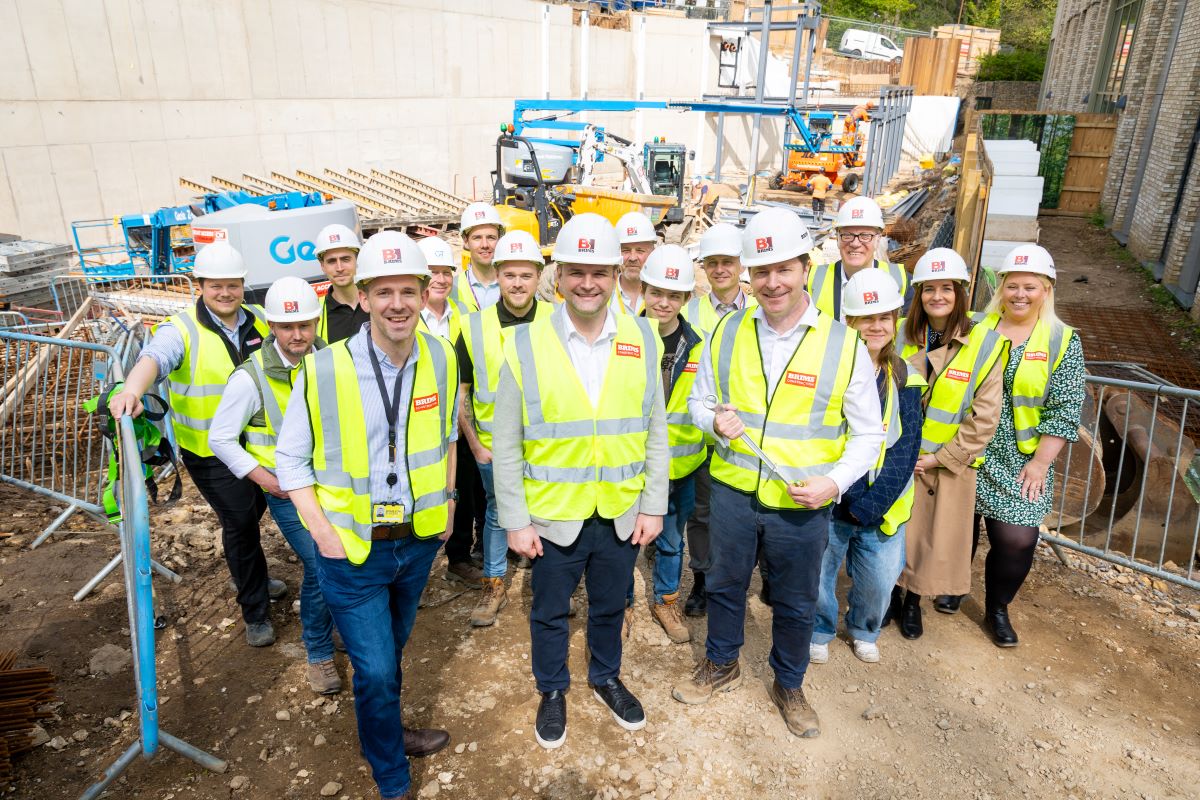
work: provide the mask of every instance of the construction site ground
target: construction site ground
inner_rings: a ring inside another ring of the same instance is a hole
[[[404,664],[406,720],[410,725],[446,727],[454,738],[448,750],[414,763],[414,790],[425,798],[745,798],[1193,798],[1200,783],[1200,682],[1200,594],[1074,555],[1069,569],[1041,547],[1032,575],[1012,609],[1021,647],[997,650],[981,630],[981,558],[976,561],[976,592],[956,617],[926,612],[926,636],[910,643],[889,627],[881,637],[882,663],[857,662],[843,639],[834,644],[828,664],[810,668],[806,691],[823,719],[820,739],[791,737],[767,696],[770,610],[757,599],[757,578],[748,605],[743,687],[704,706],[684,707],[669,696],[703,651],[704,620],[688,620],[696,639],[689,645],[670,644],[640,601],[633,633],[626,647],[623,678],[644,703],[650,723],[638,734],[621,730],[585,687],[584,612],[572,622],[568,742],[556,752],[539,749],[531,734],[537,700],[529,670],[529,572],[515,570],[510,604],[493,628],[471,630],[467,619],[476,597],[444,582],[444,561],[436,563]],[[160,711],[163,729],[230,761],[226,774],[212,774],[165,750],[153,763],[137,760],[108,796],[158,798],[372,798],[378,796],[358,750],[351,693],[318,699],[306,687],[297,613],[291,608],[301,570],[271,523],[263,538],[274,575],[286,579],[294,594],[272,608],[280,641],[261,651],[247,648],[222,559],[215,519],[190,486],[181,503],[155,512],[155,554],[185,577],[178,587],[155,580],[168,624],[159,637]],[[11,512],[0,542],[0,650],[20,650],[20,663],[54,670],[60,703],[43,725],[51,741],[16,760],[16,779],[5,797],[75,798],[137,735],[132,670],[105,645],[129,649],[124,591],[116,577],[80,604],[70,596],[115,553],[115,536],[78,516],[41,548],[28,550],[29,541],[58,513],[44,501],[12,487],[0,486],[0,500]],[[1044,220],[1043,242],[1059,261],[1061,304],[1084,329],[1085,349],[1108,337],[1102,314],[1134,312],[1159,334],[1149,345],[1158,358],[1196,369],[1193,353],[1173,346],[1172,319],[1149,300],[1144,279],[1114,255],[1108,236],[1080,221]],[[644,599],[648,564],[639,559],[638,597]]]

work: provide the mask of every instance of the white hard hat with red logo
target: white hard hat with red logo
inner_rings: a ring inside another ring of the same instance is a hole
[[[638,212],[628,212],[618,220],[616,226],[619,242],[623,244],[646,242],[657,243],[657,236],[653,224],[645,214]]]
[[[343,224],[335,223],[326,226],[319,232],[314,243],[316,256],[319,260],[323,253],[332,250],[342,248],[350,249],[357,252],[362,247],[355,232]]]
[[[895,281],[884,269],[863,269],[851,277],[843,286],[842,309],[846,316],[866,316],[893,311],[903,306],[903,298]]]
[[[669,244],[658,247],[647,257],[640,276],[641,281],[645,284],[669,291],[691,292],[695,285],[695,270],[693,261],[685,248],[675,244]]]
[[[1023,272],[1044,275],[1052,281],[1056,281],[1056,270],[1052,257],[1045,248],[1035,244],[1022,244],[1012,250],[1006,255],[1002,264],[996,271],[998,275],[1002,275],[1015,272]]]
[[[267,291],[264,303],[264,313],[268,321],[278,323],[312,321],[321,315],[321,308],[317,294],[310,284],[302,278],[294,276],[285,276],[276,280]]]
[[[425,257],[428,267],[447,267],[454,270],[457,266],[452,249],[448,243],[436,236],[431,236],[420,239],[417,243]]]
[[[813,248],[813,240],[807,227],[796,213],[780,207],[771,207],[754,214],[742,232],[742,266],[748,269],[760,266],[784,262],[810,252]]]
[[[878,204],[871,197],[857,196],[842,204],[839,209],[834,227],[838,228],[855,227],[870,227],[884,229],[884,224],[882,212]]]
[[[587,212],[571,217],[561,228],[555,242],[552,257],[556,262],[596,265],[620,266],[622,260],[618,238],[615,230],[605,217],[592,212]]]
[[[460,220],[460,233],[465,237],[473,227],[484,225],[494,225],[499,233],[503,234],[503,225],[495,207],[489,203],[475,202],[468,205],[462,213]]]
[[[425,257],[417,243],[405,234],[395,231],[386,230],[378,232],[365,241],[359,253],[356,280],[360,283],[365,283],[377,278],[410,275],[426,279],[431,277]]]
[[[240,252],[226,241],[217,241],[203,247],[195,257],[193,265],[193,276],[197,278],[212,279],[244,279],[248,271]]]
[[[699,244],[699,259],[704,259],[711,256],[719,256],[740,257],[742,253],[741,231],[735,226],[729,223],[718,223],[708,228],[702,235]]]
[[[969,271],[964,260],[957,252],[950,248],[934,248],[927,251],[918,261],[915,267],[911,281],[913,285],[932,280],[948,280],[969,283],[970,279]]]
[[[512,230],[501,237],[497,242],[493,259],[493,264],[497,266],[503,263],[523,261],[533,263],[539,266],[544,266],[545,262],[540,247],[529,232],[522,230]]]

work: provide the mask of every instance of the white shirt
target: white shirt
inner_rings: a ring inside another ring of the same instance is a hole
[[[593,407],[597,407],[612,347],[612,342],[617,332],[616,319],[612,310],[608,310],[600,333],[595,342],[589,343],[576,328],[568,310],[564,309],[563,316],[565,327],[567,353]]]
[[[872,362],[864,344],[860,341],[856,346],[856,356],[849,384],[844,395],[842,409],[849,428],[849,436],[842,456],[826,475],[838,485],[839,496],[846,491],[875,464],[885,437],[882,426],[882,416]],[[806,293],[807,307],[795,326],[784,332],[777,332],[768,324],[762,306],[758,307],[751,313],[758,321],[758,341],[768,385],[772,394],[805,332],[816,324],[819,312]],[[706,341],[688,405],[693,422],[704,431],[724,441],[713,429],[714,412],[704,406],[704,397],[716,394],[710,340]]]
[[[263,408],[256,382],[250,373],[245,370],[235,370],[230,377],[217,407],[209,432],[209,444],[214,453],[238,479],[243,478],[260,464],[241,444],[240,437],[252,417]],[[272,343],[284,364],[290,364],[293,372],[300,366],[299,360],[294,365],[274,339]]]
[[[445,309],[444,314],[440,317],[426,305],[420,312],[423,319],[431,332],[436,335],[449,339],[450,329],[450,322],[453,310],[449,298],[445,302]]]
[[[628,313],[635,316],[639,315],[644,308],[644,299],[642,294],[638,293],[632,296],[626,295],[622,287],[619,278],[610,301],[610,308],[613,313],[622,313],[622,308]]]
[[[739,287],[738,292],[731,304],[734,310],[740,310],[746,307],[747,298],[745,292]],[[727,305],[719,300],[713,291],[707,295],[712,305],[719,316],[723,316],[719,306]]]

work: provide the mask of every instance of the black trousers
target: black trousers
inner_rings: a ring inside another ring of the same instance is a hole
[[[237,479],[216,456],[202,457],[181,448],[181,459],[195,485],[216,514],[221,525],[225,559],[238,591],[237,598],[245,623],[257,623],[267,621],[269,608],[267,563],[261,546],[259,522],[267,506],[263,490],[248,479]]]
[[[464,436],[460,436],[457,443],[456,487],[460,495],[455,510],[453,531],[445,546],[448,563],[452,564],[469,562],[476,537],[481,541],[486,509],[486,499],[477,463]]]
[[[818,198],[814,197],[811,201],[812,210],[819,224],[821,216],[825,213],[825,198]]]

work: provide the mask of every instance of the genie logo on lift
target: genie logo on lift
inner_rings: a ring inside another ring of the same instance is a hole
[[[297,245],[291,244],[291,238],[285,235],[273,239],[269,245],[269,253],[274,260],[281,264],[292,264],[298,257],[302,260],[316,261],[315,245],[309,241],[302,241]]]

